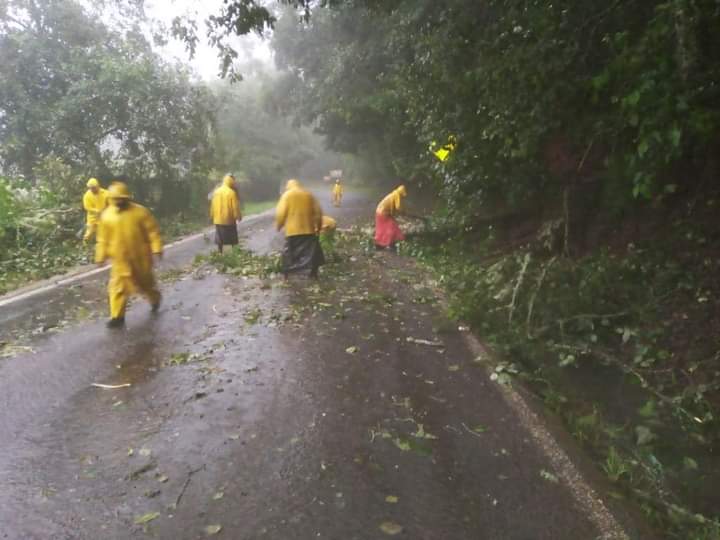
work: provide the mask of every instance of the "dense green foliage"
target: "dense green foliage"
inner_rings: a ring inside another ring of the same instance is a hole
[[[30,184],[39,181],[33,169],[47,156],[55,154],[79,173],[95,176],[106,181],[117,175],[127,177],[140,200],[153,200],[164,210],[169,210],[175,199],[188,198],[187,175],[200,174],[210,151],[209,130],[214,105],[208,91],[190,81],[188,72],[179,67],[168,65],[156,55],[139,27],[110,29],[95,15],[74,2],[61,1],[32,2],[16,0],[4,4],[5,17],[0,17],[0,129],[0,159],[6,175],[22,175]]]
[[[631,204],[633,197],[653,198],[694,184],[691,172],[702,172],[709,164],[720,121],[718,102],[718,37],[712,30],[720,21],[720,9],[715,2],[687,0],[657,1],[641,4],[615,2],[605,6],[592,2],[554,3],[511,0],[437,2],[424,0],[383,2],[341,2],[333,9],[316,8],[308,22],[299,24],[295,13],[287,10],[277,24],[273,41],[279,65],[288,70],[288,108],[326,134],[332,147],[346,151],[364,151],[377,161],[392,165],[392,173],[408,178],[420,170],[438,180],[451,206],[475,214],[486,202],[519,205],[540,196],[548,200],[567,186],[586,180],[594,182],[609,207]],[[434,141],[445,142],[453,134],[459,142],[455,155],[445,164],[436,163],[426,149]]]

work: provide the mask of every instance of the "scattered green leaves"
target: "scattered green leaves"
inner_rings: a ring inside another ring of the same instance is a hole
[[[223,528],[221,525],[215,524],[213,525],[209,525],[205,527],[205,532],[207,536],[212,536],[216,535],[221,532]]]
[[[158,518],[161,514],[158,512],[148,512],[148,513],[138,516],[134,519],[134,523],[138,525],[146,524]]]
[[[379,527],[381,531],[385,534],[390,536],[394,536],[399,534],[403,531],[403,527],[396,523],[391,521],[388,521],[381,523]]]

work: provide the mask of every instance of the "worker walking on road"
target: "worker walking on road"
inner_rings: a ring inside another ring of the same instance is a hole
[[[130,191],[123,182],[113,182],[108,191],[110,206],[102,214],[99,225],[95,260],[99,265],[110,259],[112,263],[108,287],[110,312],[108,327],[114,328],[124,326],[126,306],[130,295],[137,292],[146,297],[155,313],[159,309],[161,297],[153,272],[153,254],[161,259],[163,246],[157,223],[148,209],[131,201]]]
[[[86,227],[82,242],[86,243],[92,239],[96,234],[98,224],[101,212],[108,206],[107,190],[103,189],[96,178],[90,178],[87,183],[87,190],[83,197],[83,207],[86,213]]]
[[[337,223],[335,219],[326,215],[322,215],[321,227],[319,233],[319,241],[325,258],[332,261],[335,257],[335,232],[337,227]]]
[[[316,198],[309,192],[305,190],[297,180],[292,179],[287,182],[285,191],[281,197],[276,208],[276,224],[277,230],[285,229],[286,241],[282,256],[282,271],[286,279],[290,273],[309,271],[310,278],[317,278],[319,268],[325,261],[323,252],[319,242],[318,235],[322,227],[322,210]]]
[[[341,206],[342,199],[343,197],[344,189],[341,183],[340,179],[336,179],[333,187],[332,194],[333,205],[337,207]]]
[[[377,249],[383,249],[388,248],[392,250],[396,250],[396,242],[406,239],[398,224],[395,218],[398,214],[402,212],[402,200],[408,195],[405,186],[401,185],[385,197],[379,204],[376,209],[375,224],[375,244]]]
[[[216,233],[215,238],[219,253],[223,253],[223,246],[228,245],[233,246],[238,244],[237,222],[242,219],[239,200],[235,187],[235,177],[229,174],[223,178],[223,185],[216,189],[212,196],[210,207],[210,216],[216,229]]]

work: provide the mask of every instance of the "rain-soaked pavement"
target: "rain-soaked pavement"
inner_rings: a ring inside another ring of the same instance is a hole
[[[585,539],[622,537],[615,522],[603,523],[578,499],[494,383],[455,325],[448,324],[420,270],[392,254],[353,253],[352,258],[327,268],[321,282],[246,279],[222,275],[205,266],[192,266],[195,255],[212,248],[201,236],[169,250],[162,267],[164,303],[156,317],[141,300],[133,303],[126,331],[105,330],[105,275],[93,276],[0,307],[0,340],[16,346],[17,355],[0,360],[0,539],[195,539],[211,537],[234,539],[379,539],[393,536],[410,539]],[[266,214],[241,227],[249,247],[265,253],[283,244]],[[369,201],[351,194],[341,210],[326,207],[342,227],[373,210]],[[630,538],[646,537],[624,522]],[[114,389],[96,388],[93,383],[132,386]]]

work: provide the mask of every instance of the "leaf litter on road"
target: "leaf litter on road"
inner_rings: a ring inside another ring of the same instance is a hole
[[[126,388],[131,386],[131,383],[126,383],[113,385],[109,384],[97,383],[91,383],[91,386],[98,388],[105,389],[117,389]]]
[[[127,477],[127,479],[132,481],[136,480],[141,476],[146,473],[156,468],[157,464],[153,461],[147,463],[139,468],[131,472]]]
[[[10,358],[25,353],[34,354],[35,350],[31,347],[27,346],[15,345],[4,343],[0,345],[0,358]]]
[[[443,347],[444,345],[441,341],[431,341],[429,340],[416,338],[408,336],[405,340],[409,343],[411,343],[433,347]]]
[[[381,523],[379,527],[381,531],[387,535],[392,536],[399,534],[403,531],[403,527],[395,522],[389,521]]]
[[[148,513],[138,516],[134,520],[134,524],[139,525],[146,524],[158,518],[161,514],[158,512],[148,512]]]
[[[559,483],[559,480],[556,475],[555,475],[544,469],[540,471],[540,475],[543,479],[548,481],[552,483]]]
[[[399,437],[396,437],[393,441],[394,445],[401,450],[405,452],[409,451],[411,450],[411,446],[409,442]]]
[[[416,438],[431,440],[436,440],[439,438],[432,434],[425,431],[423,424],[417,423],[417,430],[415,433],[411,434]]]
[[[215,535],[222,531],[222,526],[217,524],[213,524],[215,525],[209,525],[205,527],[205,531],[206,535],[211,536]]]
[[[166,365],[173,366],[177,366],[182,365],[188,363],[190,355],[187,351],[182,353],[176,353],[172,354]]]

